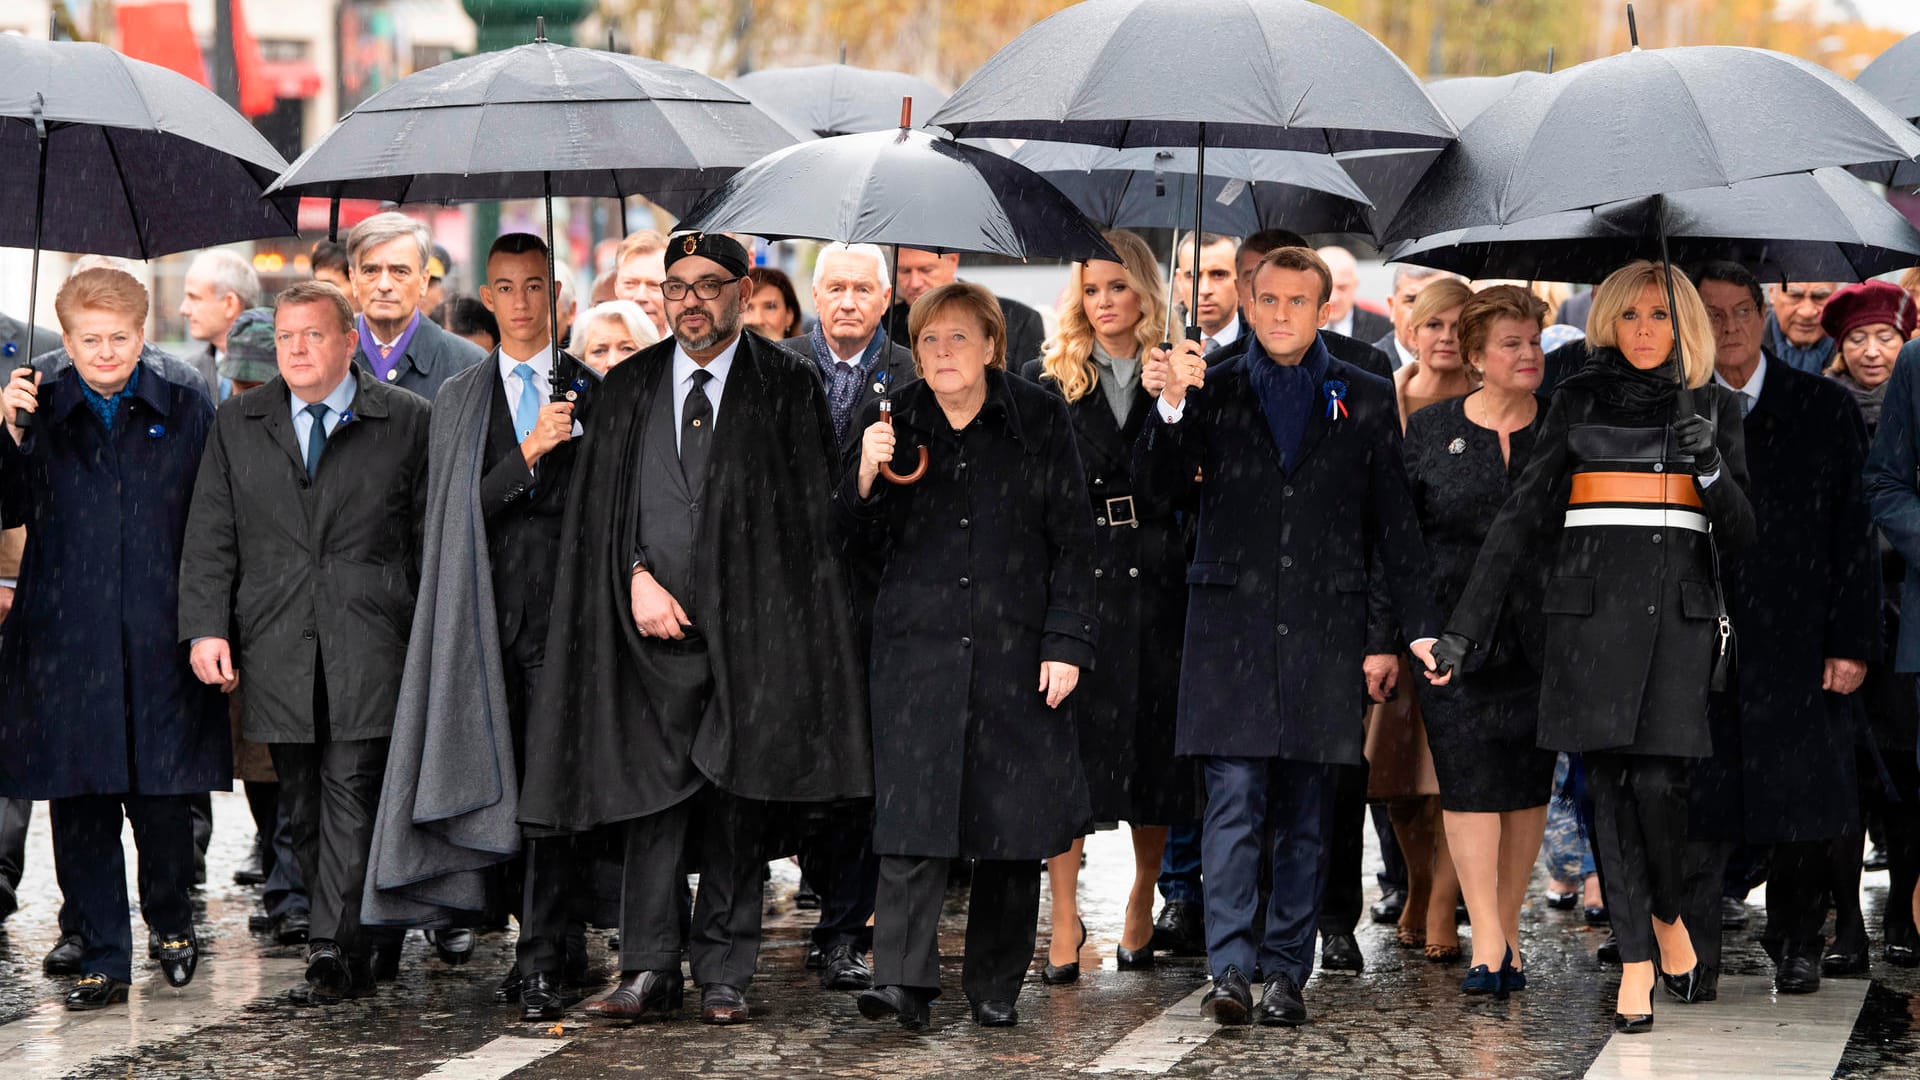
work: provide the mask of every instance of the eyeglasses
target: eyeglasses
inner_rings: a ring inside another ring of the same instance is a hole
[[[742,279],[738,277],[724,279],[704,278],[692,283],[671,279],[664,280],[660,286],[661,291],[666,299],[677,301],[683,300],[691,290],[696,297],[705,300],[717,299],[723,288]]]

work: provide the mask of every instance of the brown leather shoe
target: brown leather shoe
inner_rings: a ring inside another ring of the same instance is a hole
[[[604,998],[586,1005],[584,1010],[591,1015],[612,1019],[637,1019],[665,1014],[682,1007],[685,989],[678,970],[624,972],[617,987]]]
[[[702,987],[702,1023],[724,1025],[743,1023],[749,1019],[750,1011],[741,990],[730,985],[714,983]]]

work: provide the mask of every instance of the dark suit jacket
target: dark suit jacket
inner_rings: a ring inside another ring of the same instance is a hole
[[[1182,421],[1168,425],[1155,408],[1135,444],[1135,490],[1152,501],[1197,502],[1197,545],[1187,576],[1189,603],[1179,707],[1177,753],[1359,764],[1362,760],[1362,660],[1367,648],[1369,559],[1378,557],[1408,638],[1434,636],[1440,623],[1430,595],[1431,574],[1403,464],[1398,409],[1392,385],[1337,359],[1329,361],[1325,380],[1346,382],[1348,416],[1330,421],[1321,407],[1312,410],[1293,472],[1286,472],[1248,374],[1244,367],[1210,376],[1204,388],[1188,392]]]
[[[417,395],[380,384],[365,370],[357,369],[357,391],[347,416],[327,439],[317,476],[309,480],[294,428],[288,388],[281,377],[230,399],[219,407],[196,482],[181,567],[179,636],[229,638],[245,693],[244,735],[254,742],[311,742],[314,738],[314,678],[324,669],[332,738],[350,740],[385,737],[390,732],[414,610],[426,486],[429,405]]]
[[[881,360],[881,365],[888,373],[890,391],[896,394],[907,385],[917,379],[912,352],[902,345],[890,343]],[[861,394],[855,405],[842,447],[843,450],[861,439],[862,431],[858,421],[868,406],[880,397],[873,389],[874,380],[870,379],[863,384]],[[811,335],[802,335],[778,341],[779,345],[801,355],[813,363],[816,373],[820,373],[820,363],[833,363],[832,356],[821,357],[816,354]]]
[[[497,349],[484,363],[455,378],[486,378],[492,382],[492,405],[488,422],[485,460],[493,463],[480,480],[479,500],[486,522],[501,653],[526,665],[537,664],[543,656],[558,557],[560,531],[578,445],[570,440],[546,454],[531,471],[519,449],[513,414],[499,371]],[[557,362],[575,398],[575,420],[584,427],[600,374],[562,351]]]
[[[58,332],[36,326],[32,327],[30,336],[27,324],[0,313],[0,360],[8,370],[20,366],[28,358],[37,357],[46,352],[61,348],[61,340]]]
[[[391,385],[413,392],[431,401],[447,379],[485,360],[488,355],[477,346],[444,330],[423,315],[403,357],[392,370]],[[368,350],[374,346],[371,342],[362,341],[354,361],[369,371],[373,370]]]
[[[1044,320],[1036,310],[1020,302],[1003,297],[997,297],[1007,326],[1006,371],[1017,374],[1027,362],[1041,356],[1045,340]],[[891,335],[896,343],[911,349],[908,321],[909,304],[895,304],[891,312]]]
[[[1384,335],[1391,335],[1393,331],[1393,324],[1390,317],[1356,306],[1353,310],[1352,324],[1350,337],[1362,342],[1376,342]]]

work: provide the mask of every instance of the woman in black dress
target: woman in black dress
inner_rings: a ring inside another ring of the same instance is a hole
[[[1154,895],[1169,826],[1198,818],[1198,783],[1190,759],[1175,758],[1173,741],[1185,602],[1185,534],[1169,507],[1149,505],[1136,496],[1130,479],[1132,447],[1153,402],[1140,383],[1141,363],[1160,338],[1167,308],[1151,250],[1134,232],[1114,230],[1104,236],[1122,261],[1093,260],[1075,264],[1059,312],[1059,330],[1042,359],[1028,362],[1022,374],[1065,399],[1085,471],[1095,524],[1094,576],[1102,645],[1101,665],[1083,679],[1074,702],[1081,764],[1085,771],[1094,822],[1129,822],[1136,863],[1116,956],[1122,970],[1151,964]],[[1076,904],[1084,837],[1047,863],[1053,910],[1050,954],[1041,976],[1049,984],[1074,982],[1085,931]]]
[[[1733,392],[1710,384],[1716,344],[1699,296],[1685,275],[1638,261],[1617,271],[1597,288],[1586,335],[1594,350],[1586,367],[1559,385],[1540,429],[1530,461],[1493,525],[1435,656],[1448,675],[1428,674],[1440,686],[1477,651],[1492,652],[1515,573],[1533,553],[1557,548],[1542,604],[1544,623],[1539,745],[1584,754],[1594,803],[1596,851],[1623,965],[1614,1021],[1619,1032],[1651,1031],[1656,938],[1671,993],[1689,1002],[1696,988],[1696,956],[1683,922],[1688,762],[1710,752],[1707,710],[1710,677],[1724,637],[1713,544],[1729,550],[1752,541],[1755,517],[1746,497],[1741,407]],[[1679,310],[1668,305],[1668,276]]]
[[[998,301],[981,286],[953,282],[916,300],[909,322],[919,380],[898,390],[890,425],[871,404],[835,499],[859,556],[873,560],[879,584],[872,620],[871,703],[876,798],[873,848],[880,858],[874,946],[874,988],[861,994],[858,1008],[871,1019],[893,1017],[913,1031],[927,1026],[929,1002],[940,993],[938,930],[950,862],[974,860],[962,980],[977,1024],[1008,1027],[1017,1021],[1014,1002],[1036,947],[1040,861],[1060,854],[1090,827],[1091,816],[1069,695],[1095,658],[1094,523],[1071,422],[1059,398],[1005,371],[1006,332]],[[926,475],[914,484],[894,484],[879,475],[883,463],[904,475],[916,466],[920,447],[928,451]]]
[[[1556,756],[1536,745],[1541,679],[1524,653],[1530,643],[1537,651],[1539,591],[1535,573],[1524,572],[1509,593],[1493,641],[1469,679],[1458,685],[1426,688],[1420,698],[1439,785],[1447,841],[1473,925],[1471,967],[1461,986],[1466,993],[1500,993],[1525,988],[1524,962],[1518,936],[1518,916],[1542,839]],[[1404,450],[1411,485],[1435,571],[1435,598],[1441,610],[1450,610],[1464,592],[1482,543],[1530,457],[1546,402],[1536,396],[1545,368],[1539,339],[1546,306],[1525,289],[1508,285],[1484,289],[1466,302],[1458,319],[1461,351],[1482,385],[1474,393],[1427,407],[1409,419]]]

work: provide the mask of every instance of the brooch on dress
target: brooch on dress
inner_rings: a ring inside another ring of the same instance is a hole
[[[1344,400],[1348,392],[1347,382],[1340,380],[1327,380],[1322,388],[1327,400],[1326,418],[1330,420],[1344,419],[1350,414]]]
[[[1464,453],[1467,447],[1466,440],[1462,437],[1455,437],[1447,446],[1448,453],[1454,455],[1460,455]]]

